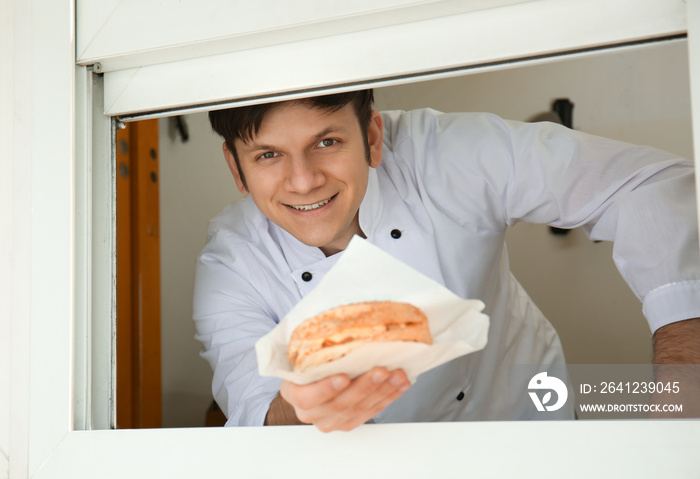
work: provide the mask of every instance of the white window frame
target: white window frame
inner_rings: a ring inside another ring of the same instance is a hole
[[[240,67],[251,61],[248,50],[210,55],[188,54],[170,64],[180,76],[168,93],[153,101],[147,97],[166,66],[149,64],[150,51],[112,54],[114,70],[105,72],[105,92],[86,66],[73,67],[75,7],[70,0],[32,1],[3,4],[2,13],[10,14],[1,26],[10,29],[15,46],[12,52],[2,46],[3,61],[9,57],[12,71],[0,86],[11,90],[0,127],[9,129],[0,142],[1,170],[12,177],[11,193],[1,192],[0,222],[3,226],[0,286],[10,286],[2,297],[10,302],[0,306],[0,336],[10,338],[9,352],[0,353],[0,385],[10,384],[9,393],[0,388],[0,477],[72,478],[237,477],[525,477],[699,477],[700,421],[602,421],[405,424],[364,426],[351,433],[323,434],[310,427],[125,430],[96,430],[110,425],[114,416],[112,399],[114,291],[114,198],[110,140],[113,115],[160,116],[229,101],[254,102],[274,96],[289,98],[306,94],[304,89],[342,89],[415,80],[420,70],[399,62],[376,78],[368,71],[299,71],[299,85],[261,81],[257,88],[234,92],[220,88],[208,94],[205,81],[197,96],[177,100],[173,92],[183,84],[199,85],[189,69],[195,64],[211,75],[224,56]],[[464,73],[465,69],[503,68],[504,62],[542,61],[552,55],[674,34],[688,30],[694,118],[700,118],[700,2],[683,0],[586,0],[619,15],[612,25],[600,18],[601,29],[577,30],[576,24],[594,25],[579,0],[504,3],[494,16],[509,15],[528,6],[551,20],[567,24],[560,43],[528,41],[524,52],[502,38],[495,64],[483,58],[464,58],[431,70],[430,77]],[[352,23],[343,35],[314,39],[298,29],[310,59],[329,44],[341,49],[352,33]],[[261,46],[258,52],[270,61],[281,61],[288,49],[283,43]],[[410,24],[414,30],[439,21],[450,32],[450,19],[469,22],[469,12]],[[374,34],[407,35],[401,24],[380,26]],[[415,61],[425,61],[431,50],[416,50]],[[700,122],[693,122],[695,144],[700,144]],[[104,97],[107,116],[93,113]],[[220,47],[202,39],[203,49]],[[112,7],[137,3],[113,1]],[[654,9],[667,15],[644,15]],[[490,16],[479,10],[480,22]]]

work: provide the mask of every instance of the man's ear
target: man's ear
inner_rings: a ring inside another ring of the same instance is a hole
[[[383,143],[383,121],[379,111],[373,110],[367,133],[370,156],[370,166],[374,168],[378,167],[382,161]]]
[[[226,143],[224,141],[223,146],[223,152],[227,163],[231,172],[234,177],[238,190],[245,195],[249,193],[243,181],[237,164],[235,158],[233,154],[227,147]]]

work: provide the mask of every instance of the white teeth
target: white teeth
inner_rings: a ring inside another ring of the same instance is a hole
[[[290,205],[293,209],[301,211],[310,211],[319,208],[328,204],[331,199],[332,198],[330,198],[314,204],[308,205],[301,205],[297,206],[293,205]]]

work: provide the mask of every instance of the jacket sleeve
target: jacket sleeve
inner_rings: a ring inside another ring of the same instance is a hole
[[[505,121],[493,115],[473,114],[422,115],[412,121],[413,131],[420,129],[435,137],[420,144],[433,144],[436,168],[430,168],[426,162],[421,174],[442,176],[446,187],[459,192],[453,203],[444,206],[450,215],[459,216],[467,212],[482,228],[501,228],[521,221],[546,224],[562,228],[582,227],[592,240],[614,241],[613,258],[621,274],[643,304],[644,313],[653,331],[668,323],[700,316],[700,261],[693,166],[691,162],[660,150],[597,137],[552,123],[525,123]]]
[[[254,344],[277,325],[275,314],[266,306],[267,302],[246,278],[250,278],[246,271],[246,262],[233,260],[224,252],[212,247],[210,243],[200,256],[196,265],[193,307],[193,315],[197,332],[196,337],[203,345],[202,355],[210,364],[213,370],[212,390],[215,399],[228,419],[226,426],[262,426],[269,406],[279,390],[280,380],[276,378],[262,377],[258,373]]]

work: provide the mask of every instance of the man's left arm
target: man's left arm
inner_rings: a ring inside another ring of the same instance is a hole
[[[656,366],[656,382],[678,384],[678,393],[664,392],[653,396],[653,402],[663,404],[681,404],[684,411],[672,415],[668,413],[651,414],[656,417],[687,417],[700,418],[700,318],[694,318],[665,325],[656,331],[653,338],[654,350],[654,362]]]
[[[654,364],[700,364],[700,317],[668,324],[658,329],[654,335]]]

